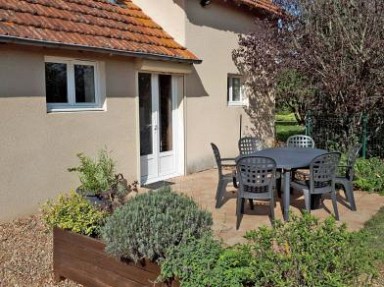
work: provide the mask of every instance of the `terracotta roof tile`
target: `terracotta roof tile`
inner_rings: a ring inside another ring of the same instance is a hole
[[[105,0],[0,0],[0,41],[13,41],[22,40],[24,44],[29,41],[43,45],[64,45],[86,49],[89,48],[97,50],[151,57],[164,57],[184,61],[199,61],[195,55],[180,45],[156,23],[143,13],[141,9],[129,0],[124,1],[124,6],[112,4]]]

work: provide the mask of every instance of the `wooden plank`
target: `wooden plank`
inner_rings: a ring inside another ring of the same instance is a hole
[[[124,274],[127,276],[122,276],[114,272],[110,269],[104,269],[100,267],[89,262],[73,260],[69,265],[66,261],[59,268],[62,275],[86,286],[109,287],[109,286],[118,287],[136,287],[151,286],[150,281],[141,282],[137,282],[128,277],[131,274]]]
[[[153,286],[164,286],[164,284],[155,284],[153,283],[160,273],[160,267],[156,264],[147,260],[142,264],[137,265],[132,262],[123,262],[108,255],[104,252],[105,244],[101,241],[71,232],[55,228],[54,231],[54,276],[55,280],[60,280],[64,277],[75,281],[86,286],[93,287],[130,287]],[[172,286],[179,286],[178,282],[174,281]]]
[[[118,274],[120,276],[145,284],[149,281],[148,280],[154,281],[159,274],[149,272],[143,269],[139,268],[132,264],[128,264],[118,261],[113,258],[109,257],[102,258],[102,257],[95,258],[90,252],[90,257],[83,257],[76,255],[75,251],[68,249],[68,252],[61,252],[60,257],[60,265],[79,265],[79,269],[83,265],[92,264],[94,267]],[[93,270],[97,273],[99,270]]]

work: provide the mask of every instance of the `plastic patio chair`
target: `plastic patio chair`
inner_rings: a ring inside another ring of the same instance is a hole
[[[287,139],[286,144],[287,147],[292,147],[311,148],[315,148],[315,143],[313,139],[309,136],[305,135],[292,135]]]
[[[237,172],[237,177],[239,181],[239,188],[237,198],[237,203],[236,212],[237,218],[236,229],[239,228],[241,219],[244,212],[244,205],[245,199],[252,200],[270,200],[270,215],[273,221],[274,219],[274,209],[275,203],[273,187],[275,184],[276,163],[272,158],[260,156],[246,156],[238,158],[236,166]]]
[[[238,147],[240,155],[248,155],[254,152],[261,150],[263,147],[262,141],[254,137],[243,137],[239,139],[238,143]]]
[[[309,213],[311,210],[311,196],[316,194],[321,195],[327,193],[331,193],[332,202],[336,219],[339,220],[339,216],[336,197],[335,182],[337,167],[339,163],[341,155],[339,152],[331,152],[318,156],[311,161],[309,174],[302,174],[310,178],[308,180],[292,181],[291,183],[291,187],[296,190],[302,191],[304,195],[305,204],[305,208]],[[300,173],[298,170],[296,173]]]
[[[234,171],[228,174],[224,174],[223,171],[223,167],[231,167],[235,168],[236,164],[234,158],[221,158],[220,152],[217,146],[213,143],[211,143],[211,146],[213,151],[217,166],[218,172],[218,182],[216,194],[216,208],[219,208],[226,190],[226,186],[230,183],[234,183],[235,171]]]
[[[348,151],[348,156],[346,165],[338,165],[338,173],[334,182],[343,186],[345,193],[346,198],[349,203],[352,210],[356,211],[356,205],[353,192],[354,167],[357,158],[359,154],[360,150],[362,146],[361,144],[354,144]]]

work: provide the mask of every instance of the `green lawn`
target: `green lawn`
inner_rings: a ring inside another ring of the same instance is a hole
[[[289,136],[296,134],[304,134],[305,132],[305,127],[297,124],[297,123],[293,114],[277,114],[275,117],[276,122],[275,127],[276,125],[276,137],[277,141],[281,142],[285,142]]]
[[[379,259],[383,264],[384,266],[384,232],[384,207],[382,207],[377,214],[370,219],[365,225],[363,229],[363,231],[367,233],[367,239],[366,243],[368,248],[372,250],[372,252],[377,252]]]

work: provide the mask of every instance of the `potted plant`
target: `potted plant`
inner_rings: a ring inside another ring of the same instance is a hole
[[[76,189],[76,192],[83,196],[92,203],[100,206],[104,209],[110,212],[125,202],[129,193],[133,191],[137,193],[137,186],[138,182],[134,181],[132,184],[128,184],[126,180],[121,173],[116,175],[115,170],[115,163],[106,149],[102,149],[98,153],[97,157],[94,159],[82,153],[76,154],[80,161],[80,165],[72,168],[68,168],[68,171],[78,173],[81,186]]]

